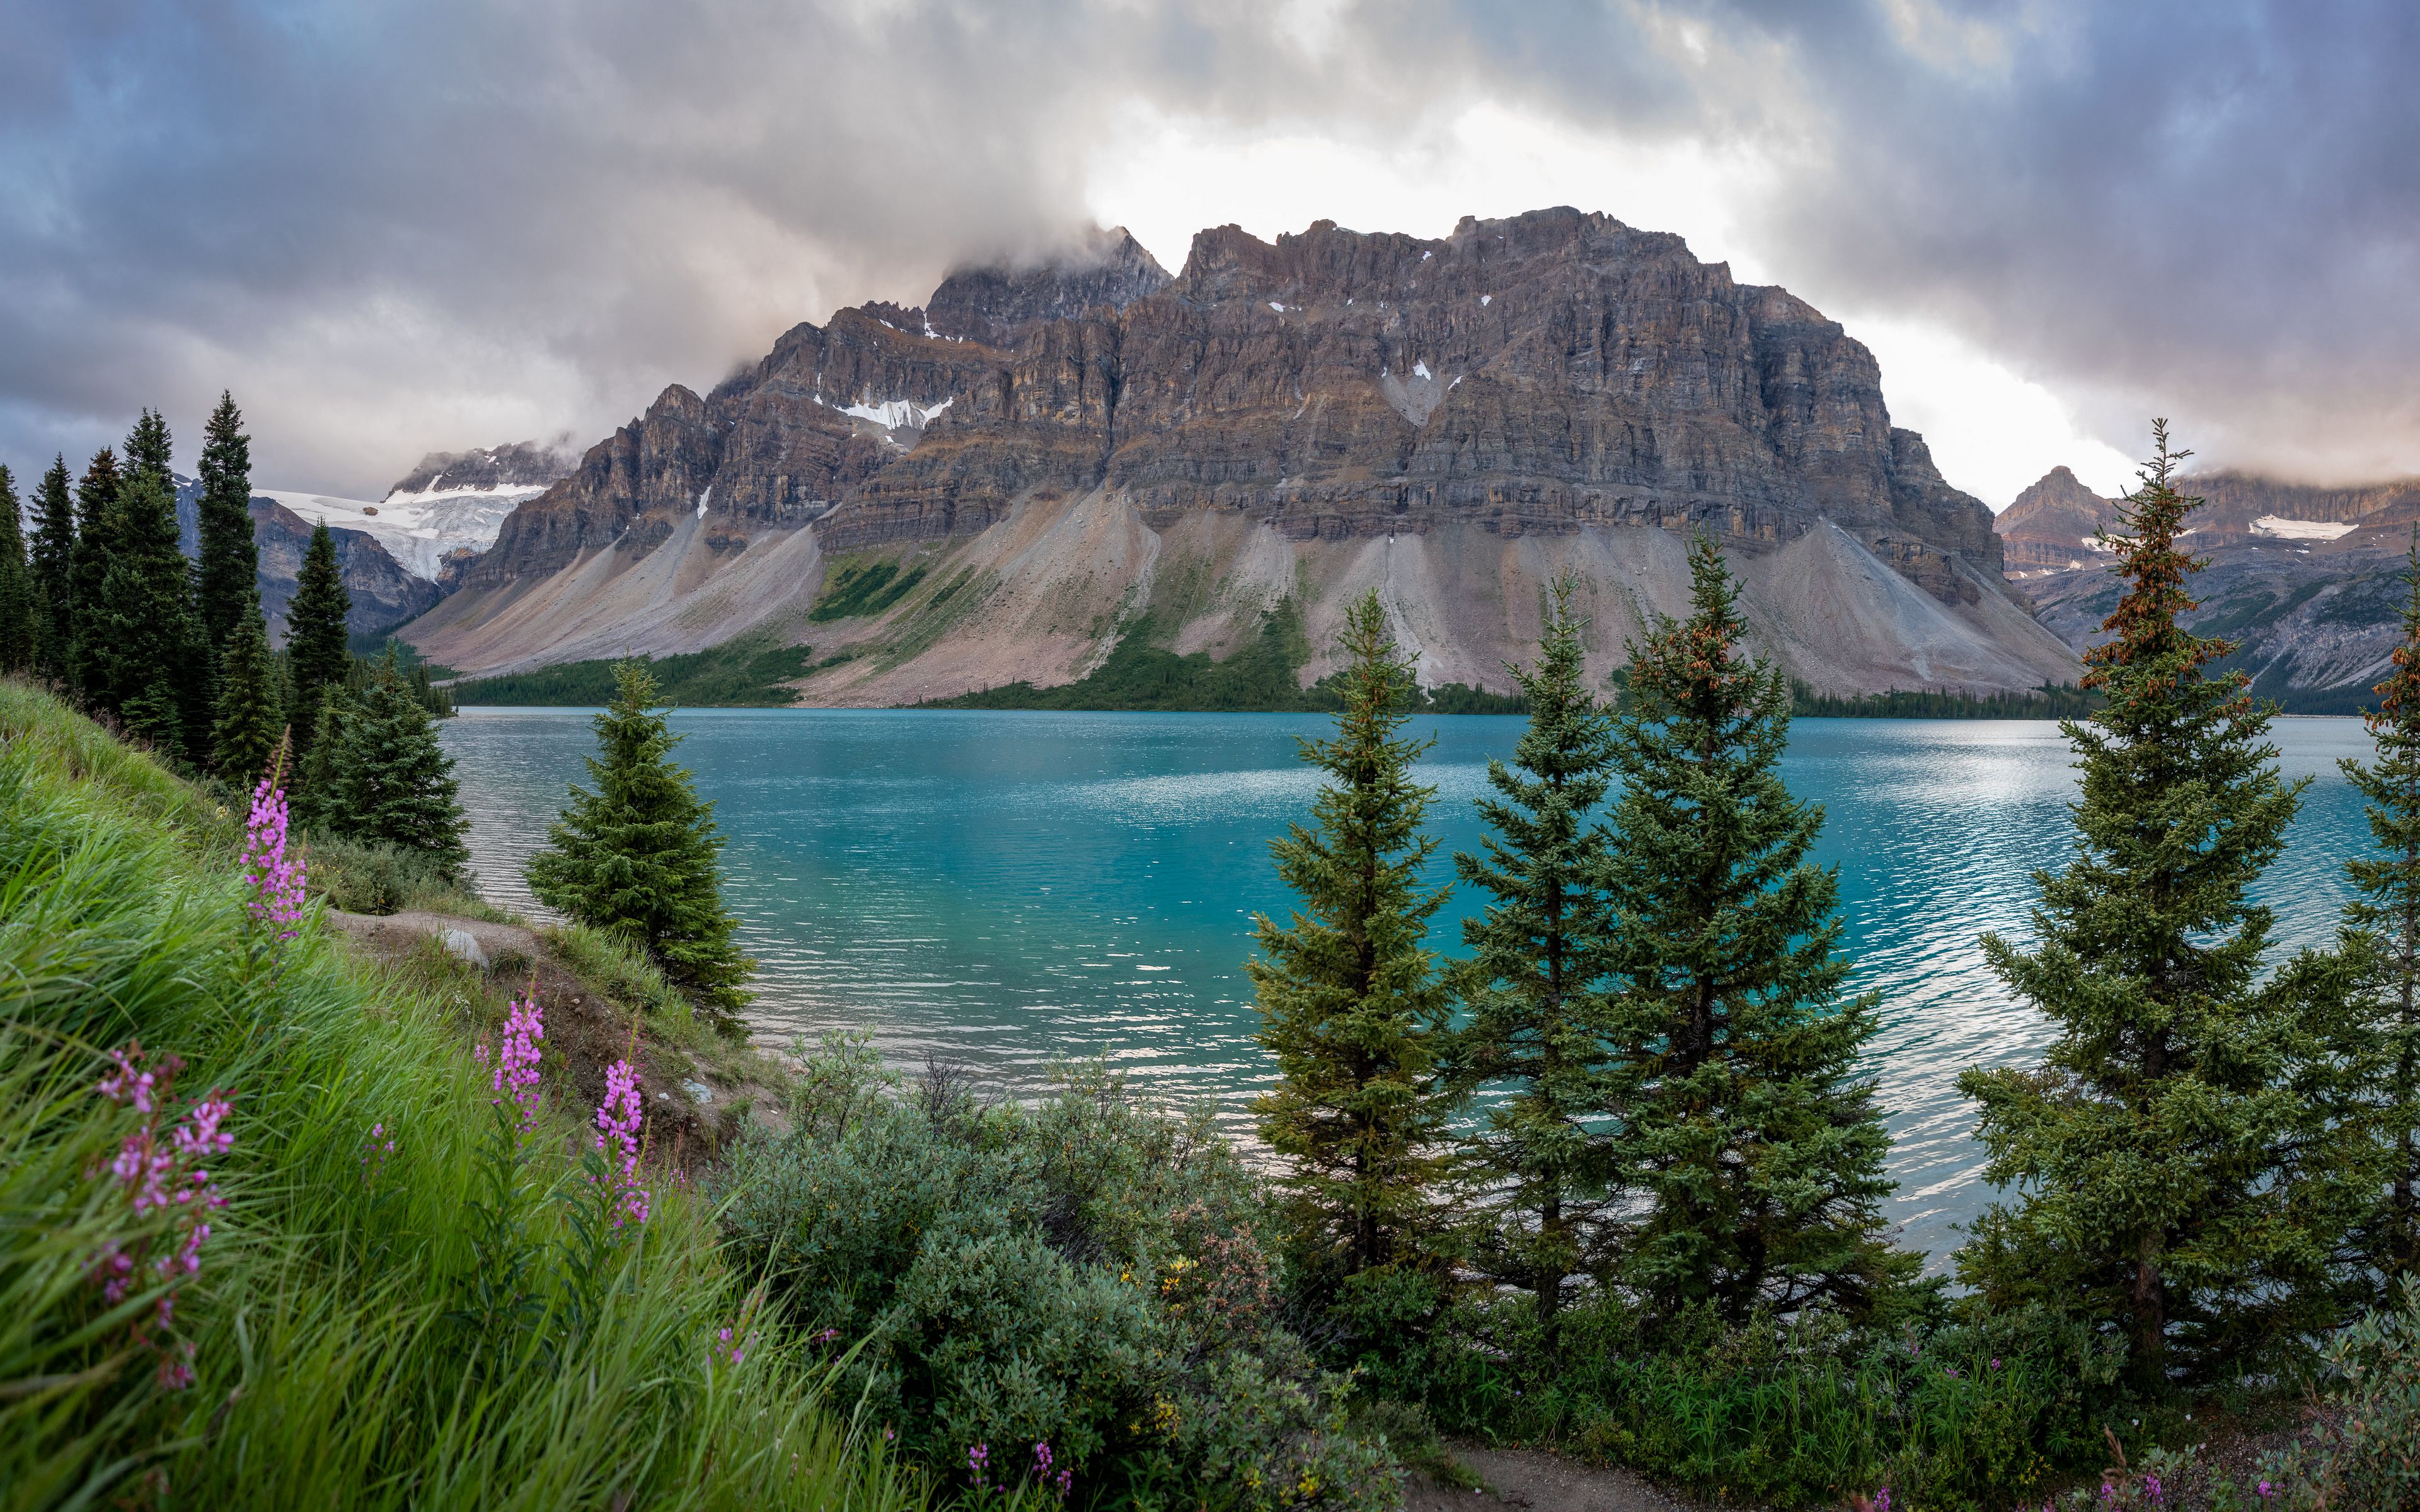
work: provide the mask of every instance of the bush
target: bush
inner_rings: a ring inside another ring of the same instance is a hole
[[[1346,1508],[1392,1505],[1394,1469],[1382,1443],[1347,1424],[1344,1380],[1323,1372],[1274,1319],[1275,1288],[1260,1242],[1258,1186],[1202,1116],[1181,1119],[1139,1103],[1098,1065],[1063,1074],[1053,1093],[1033,1109],[979,1102],[954,1072],[937,1067],[909,1088],[881,1076],[861,1040],[833,1038],[809,1062],[792,1108],[793,1133],[745,1145],[721,1179],[725,1232],[739,1264],[764,1273],[799,1327],[849,1357],[850,1390],[944,1480],[976,1486],[1032,1480],[1042,1450],[1085,1483],[1088,1495],[1271,1507],[1315,1499]]]
[[[2065,1471],[2098,1465],[2106,1453],[2101,1427],[2113,1406],[2122,1354],[2075,1327],[2029,1312],[1974,1325],[1912,1316],[1890,1327],[1856,1328],[1836,1316],[1761,1317],[1729,1329],[1701,1315],[1652,1337],[1632,1310],[1603,1295],[1564,1311],[1560,1371],[1543,1364],[1528,1299],[1467,1298],[1447,1315],[1435,1343],[1417,1358],[1393,1362],[1383,1380],[1398,1394],[1410,1384],[1447,1431],[1559,1443],[1587,1458],[1621,1464],[1703,1490],[1780,1505],[1827,1504],[1888,1484],[1901,1502],[1931,1508],[1998,1506]]]
[[[2420,1278],[2405,1275],[2394,1305],[2374,1312],[2330,1341],[2326,1358],[2327,1389],[2305,1439],[2269,1461],[2262,1475],[2274,1498],[2229,1486],[2214,1503],[2221,1506],[2276,1506],[2283,1512],[2321,1512],[2327,1508],[2420,1506]]]
[[[418,907],[458,912],[466,899],[440,862],[426,853],[375,841],[347,839],[314,832],[307,844],[309,888],[336,907],[351,913],[386,915]]]

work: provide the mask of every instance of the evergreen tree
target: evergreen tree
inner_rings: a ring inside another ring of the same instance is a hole
[[[1618,918],[1613,953],[1617,1057],[1606,1101],[1621,1125],[1610,1153],[1636,1210],[1625,1222],[1619,1273],[1663,1321],[1702,1307],[1733,1323],[1758,1311],[1828,1306],[1861,1315],[1913,1277],[1917,1261],[1889,1246],[1880,1211],[1889,1141],[1857,1061],[1873,1029],[1873,996],[1842,997],[1849,964],[1838,956],[1837,874],[1807,860],[1823,812],[1792,796],[1776,771],[1787,743],[1791,696],[1783,671],[1762,659],[1745,659],[1735,587],[1714,541],[1700,534],[1691,546],[1693,615],[1683,623],[1659,617],[1645,641],[1631,648],[1629,706],[1617,721],[1614,762],[1624,782],[1604,872]]]
[[[243,613],[237,619],[221,652],[213,734],[213,759],[218,774],[240,789],[249,789],[266,768],[285,727],[275,666],[256,592],[246,594]]]
[[[2374,765],[2345,758],[2339,764],[2348,780],[2364,795],[2376,850],[2346,865],[2358,896],[2346,906],[2346,954],[2356,975],[2354,1001],[2370,1041],[2371,1097],[2385,1153],[2383,1202],[2360,1237],[2366,1264],[2387,1282],[2420,1269],[2420,531],[2415,531],[2407,580],[2411,593],[2403,613],[2404,640],[2393,654],[2393,671],[2376,689],[2381,704],[2365,717],[2377,752]]]
[[[341,821],[345,816],[339,799],[343,767],[360,711],[342,683],[322,689],[312,720],[310,739],[295,767],[288,797],[293,823],[308,827],[345,833]],[[289,659],[280,656],[281,667]],[[294,707],[290,698],[286,706]]]
[[[729,1011],[748,1000],[740,987],[754,964],[738,953],[735,918],[722,907],[719,856],[724,842],[712,819],[712,804],[696,797],[689,772],[669,759],[680,737],[670,733],[652,676],[644,661],[626,659],[615,665],[616,695],[609,709],[593,718],[600,754],[586,761],[593,791],[575,785],[545,848],[532,856],[526,872],[535,897],[582,923],[617,933],[645,950],[671,980],[698,1001]]]
[[[37,617],[37,671],[45,677],[65,682],[72,661],[73,629],[73,579],[76,556],[76,520],[64,457],[58,455],[45,475],[35,502],[35,526],[30,563]]]
[[[428,856],[447,875],[458,873],[469,856],[462,838],[469,825],[461,809],[452,762],[438,740],[434,719],[413,696],[391,649],[374,671],[335,757],[331,828],[349,838],[383,842]]]
[[[1462,930],[1472,955],[1450,974],[1468,1021],[1454,1038],[1453,1063],[1458,1089],[1491,1084],[1507,1088],[1474,1144],[1492,1193],[1477,1253],[1497,1277],[1532,1292],[1547,1357],[1558,1354],[1559,1304],[1564,1281],[1600,1258],[1599,1229],[1610,1191],[1610,1142],[1604,1122],[1612,1024],[1605,980],[1610,965],[1612,914],[1602,886],[1607,836],[1591,815],[1608,793],[1613,754],[1612,720],[1586,687],[1581,622],[1570,609],[1574,584],[1563,579],[1551,588],[1536,665],[1512,669],[1530,714],[1512,766],[1491,759],[1480,815],[1491,829],[1481,856],[1456,855],[1457,874],[1493,899]]]
[[[191,620],[188,566],[178,548],[174,505],[164,475],[147,466],[132,475],[120,487],[115,511],[119,541],[85,621],[92,649],[88,661],[86,693],[97,703],[138,723],[131,703],[143,700],[139,732],[163,749],[185,750],[190,721],[184,717],[186,680],[192,678],[195,631]],[[159,721],[163,708],[174,710],[179,728],[173,741]]]
[[[343,687],[352,667],[348,626],[350,604],[339,569],[332,535],[323,519],[313,529],[298,576],[297,589],[286,613],[287,667],[294,691],[290,706],[302,755],[306,762],[316,742],[319,709],[328,688]]]
[[[250,495],[249,441],[230,393],[224,393],[208,423],[199,464],[197,608],[205,640],[214,656],[222,655],[247,616],[257,618],[257,553],[248,506]]]
[[[2281,848],[2303,785],[2281,782],[2266,733],[2273,711],[2249,698],[2243,678],[2208,671],[2233,647],[2183,629],[2188,577],[2202,565],[2177,548],[2195,501],[2178,493],[2164,421],[2154,423],[2155,455],[2107,538],[2127,590],[2104,626],[2115,638],[2086,654],[2086,686],[2106,693],[2103,710],[2063,725],[2082,771],[2072,860],[2062,872],[2040,872],[2032,952],[1992,934],[1982,940],[1993,970],[2057,1029],[2041,1068],[1965,1072],[1959,1085],[1978,1103],[1988,1180],[2018,1193],[1978,1217],[1958,1268],[1987,1306],[2040,1304],[2126,1343],[2136,1390],[2151,1395],[2258,1360],[2261,1346],[2334,1321],[2329,1260],[2368,1200],[2366,1159],[2346,1140],[2328,1036],[2296,990],[2299,972],[2261,981],[2273,916],[2247,893]]]
[[[1421,937],[1447,891],[1423,887],[1420,874],[1436,843],[1420,829],[1434,789],[1411,781],[1411,767],[1428,744],[1400,733],[1415,684],[1388,630],[1384,609],[1373,592],[1348,609],[1342,645],[1347,658],[1334,738],[1302,743],[1302,757],[1326,773],[1309,828],[1296,825],[1271,845],[1280,875],[1303,900],[1287,926],[1256,918],[1260,957],[1248,964],[1263,1017],[1262,1040],[1276,1058],[1280,1081],[1258,1103],[1259,1131],[1290,1168],[1284,1181],[1316,1258],[1352,1274],[1411,1257],[1406,1239],[1420,1228],[1449,1159],[1444,1148],[1453,1095],[1437,1074],[1451,1007]]]
[[[93,456],[76,488],[76,532],[67,641],[69,650],[68,678],[70,685],[89,697],[100,675],[96,669],[100,653],[91,618],[101,600],[102,586],[122,536],[116,515],[121,480],[115,453],[106,447]]]
[[[130,433],[124,447],[123,470],[129,476],[146,470],[155,471],[173,498],[174,487],[172,439],[163,416],[145,407]]]
[[[9,468],[0,463],[0,673],[29,671],[36,655],[37,624],[35,595],[25,553],[21,505]]]

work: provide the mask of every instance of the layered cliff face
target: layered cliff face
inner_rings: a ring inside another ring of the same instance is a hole
[[[866,702],[967,690],[952,683],[1074,677],[1139,623],[1174,628],[1180,649],[1223,651],[1273,606],[1292,599],[1317,640],[1337,594],[1374,580],[1440,679],[1504,687],[1503,661],[1533,629],[1540,574],[1590,572],[1607,601],[1606,658],[1686,580],[1674,549],[1689,530],[1714,532],[1761,595],[1768,644],[1818,686],[2021,687],[2073,675],[2072,660],[2001,588],[2002,550],[1988,509],[1943,481],[1918,436],[1890,425],[1871,353],[1803,301],[1694,259],[1681,239],[1563,208],[1463,225],[1443,240],[1350,232],[1326,223],[1265,244],[1231,226],[1202,233],[1173,281],[1119,231],[1053,266],[953,273],[923,309],[872,305],[788,332],[764,361],[702,397],[677,386],[515,516],[458,595],[413,632],[433,656],[464,669],[562,659],[622,635],[632,647],[662,650],[772,619],[796,640],[828,558],[883,557],[925,585],[816,640],[885,648],[811,686],[813,696]]]
[[[2206,501],[2190,516],[2186,544],[2206,564],[2188,586],[2199,606],[2184,622],[2197,632],[2238,643],[2229,665],[2253,676],[2255,691],[2295,712],[2350,712],[2384,675],[2401,634],[2399,613],[2409,593],[2400,580],[2412,527],[2420,518],[2420,479],[2339,488],[2307,486],[2237,471],[2186,477],[2181,490]],[[2023,578],[2044,623],[2078,652],[2107,638],[2102,625],[2121,594],[2109,554],[2091,544],[2090,531],[2116,525],[2118,501],[2095,497],[2062,467],[2030,487],[1999,518],[2011,577]]]

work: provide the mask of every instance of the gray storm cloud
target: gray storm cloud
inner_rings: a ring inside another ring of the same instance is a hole
[[[709,382],[791,324],[868,298],[920,299],[959,259],[1033,255],[1082,224],[1086,156],[1130,103],[1231,125],[1376,137],[1484,99],[1552,115],[1573,130],[1644,141],[1692,138],[1771,151],[1793,169],[1747,220],[1771,267],[1867,302],[1943,321],[2081,405],[2098,431],[2131,446],[2153,409],[2190,419],[2207,454],[2324,476],[2420,468],[2420,419],[2409,377],[2416,330],[2415,98],[2399,85],[2420,56],[2412,13],[2396,7],[2131,5],[1411,3],[859,0],[855,3],[262,5],[39,1],[19,12],[0,69],[0,455],[23,467],[118,436],[138,405],[163,405],[189,441],[216,391],[232,386],[254,423],[265,477],[340,493],[376,490],[425,450],[560,431],[598,436],[670,381]]]

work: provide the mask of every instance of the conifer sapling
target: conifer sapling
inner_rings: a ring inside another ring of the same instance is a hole
[[[533,856],[526,870],[534,894],[581,922],[620,934],[645,951],[671,980],[698,1003],[725,1012],[748,1001],[742,985],[754,964],[740,953],[736,939],[737,920],[723,908],[719,856],[724,841],[712,818],[713,805],[696,796],[690,773],[669,759],[679,740],[658,707],[658,687],[644,662],[627,659],[615,665],[615,700],[594,720],[600,754],[586,761],[591,789],[575,786],[550,836],[549,847]]]

